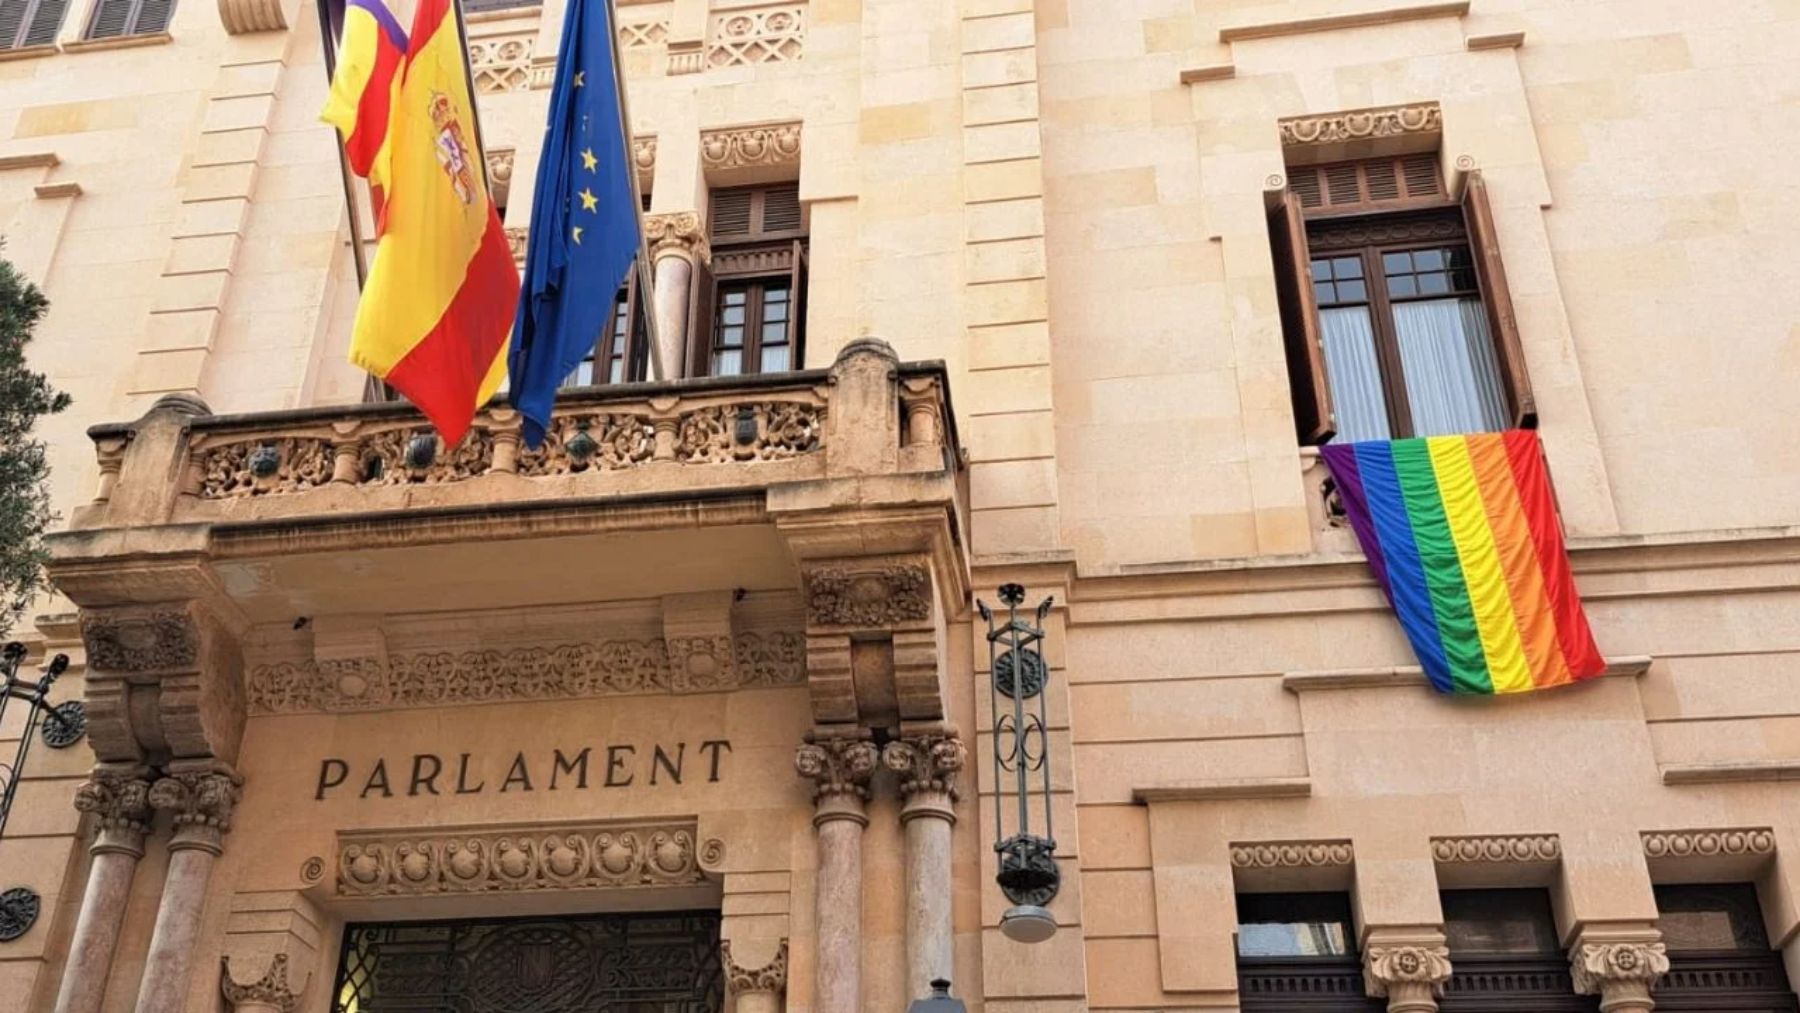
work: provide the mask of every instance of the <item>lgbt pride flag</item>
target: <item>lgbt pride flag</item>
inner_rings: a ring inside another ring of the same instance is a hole
[[[385,142],[388,177],[379,243],[360,298],[349,359],[401,392],[427,415],[448,446],[460,443],[477,408],[492,396],[505,376],[505,348],[521,283],[487,188],[454,0],[420,0],[386,121]],[[362,100],[347,144],[363,129]]]
[[[1605,669],[1575,590],[1539,440],[1534,431],[1509,432],[1327,445],[1321,452],[1338,486],[1349,520],[1432,686],[1442,692],[1464,694],[1514,693],[1561,685],[1600,675]]]

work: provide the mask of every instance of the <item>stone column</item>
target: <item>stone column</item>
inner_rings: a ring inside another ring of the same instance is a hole
[[[241,778],[226,765],[211,761],[177,761],[181,764],[194,763],[194,769],[173,769],[150,788],[151,806],[173,813],[173,827],[168,868],[136,1006],[137,1013],[181,1013],[186,1006],[195,945],[214,861],[222,850],[223,834],[229,830],[231,814],[240,794]]]
[[[1423,945],[1415,944],[1383,945],[1372,936],[1365,948],[1365,983],[1368,996],[1387,999],[1389,1013],[1437,1013],[1439,996],[1452,971],[1447,948],[1440,943]]]
[[[1605,931],[1583,930],[1570,952],[1571,970],[1576,993],[1600,995],[1599,1009],[1604,1013],[1648,1013],[1656,1007],[1650,989],[1669,969],[1669,962],[1659,933],[1652,930],[1638,934],[1653,937],[1627,940],[1607,939]]]
[[[939,732],[910,736],[888,744],[883,750],[883,763],[898,774],[904,802],[901,815],[906,841],[906,932],[908,965],[906,999],[928,997],[933,979],[953,979],[954,964],[951,849],[957,794],[956,779],[966,762],[966,750],[953,728]]]
[[[298,987],[291,986],[288,979],[288,954],[278,953],[271,958],[267,969],[260,978],[249,982],[241,982],[232,975],[229,957],[221,957],[221,990],[233,1013],[294,1013],[310,976],[302,981]]]
[[[863,738],[839,737],[809,737],[809,741],[798,749],[795,760],[797,772],[814,782],[815,818],[818,852],[816,879],[816,983],[813,1009],[818,1013],[861,1013],[860,962],[862,907],[862,832],[868,822],[865,810],[869,781],[879,760],[875,747]]]
[[[97,818],[97,834],[89,850],[92,857],[80,909],[56,1004],[54,1013],[96,1013],[100,1010],[136,866],[144,852],[144,840],[151,817],[147,767],[125,767],[118,769],[98,768],[76,791],[74,807]]]
[[[677,379],[694,373],[687,361],[689,314],[695,263],[706,263],[708,254],[705,230],[700,213],[689,211],[645,216],[645,229],[654,271],[654,292],[651,306],[659,339],[657,352],[665,372],[664,380]]]
[[[781,939],[774,958],[760,968],[752,969],[742,967],[735,962],[730,939],[721,943],[722,963],[729,987],[729,993],[736,1001],[735,1013],[781,1013],[783,1006],[782,998],[787,982],[789,944],[787,939]]]

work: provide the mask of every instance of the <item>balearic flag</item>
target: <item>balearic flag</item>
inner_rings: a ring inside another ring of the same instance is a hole
[[[389,171],[388,129],[408,45],[405,32],[383,0],[348,0],[345,6],[344,26],[329,94],[322,118],[339,130],[351,171],[369,181],[377,210],[383,206]]]
[[[361,296],[349,359],[401,392],[429,417],[447,445],[460,443],[477,408],[491,397],[505,377],[505,346],[520,283],[500,220],[487,192],[455,0],[420,0],[387,122],[386,155],[375,157],[376,172],[385,156],[388,172],[380,238]]]
[[[615,295],[641,245],[638,214],[624,137],[622,105],[614,70],[614,48],[607,0],[568,0],[542,155],[538,170],[523,287],[510,355],[511,400],[523,417],[525,443],[533,448],[542,441],[557,388],[592,348],[612,311]]]
[[[1513,693],[1561,685],[1601,675],[1607,667],[1595,644],[1572,578],[1541,445],[1534,430],[1327,445],[1322,450],[1352,527],[1431,684],[1441,692],[1467,694]]]

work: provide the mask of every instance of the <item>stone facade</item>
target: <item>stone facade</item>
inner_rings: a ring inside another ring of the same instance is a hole
[[[43,901],[34,927],[0,949],[0,1011],[328,1010],[346,923],[655,908],[721,911],[724,977],[739,1012],[890,1010],[941,974],[975,1010],[1235,1009],[1234,893],[1326,889],[1352,892],[1367,992],[1399,1010],[1430,1011],[1453,970],[1439,890],[1465,886],[1549,887],[1573,986],[1611,1009],[1649,1010],[1668,966],[1652,884],[1754,881],[1772,940],[1800,968],[1800,731],[1790,680],[1800,648],[1800,469],[1794,458],[1800,192],[1794,177],[1800,13],[1781,3],[1233,0],[620,0],[619,34],[654,245],[657,320],[682,325],[709,258],[708,194],[719,187],[797,181],[811,262],[800,373],[581,393],[563,399],[547,450],[526,452],[509,409],[486,408],[463,446],[412,453],[422,422],[402,406],[361,406],[364,378],[345,362],[359,259],[330,132],[315,120],[327,86],[316,8],[293,0],[177,4],[167,32],[94,42],[79,0],[52,45],[0,52],[0,226],[11,258],[53,301],[29,354],[76,403],[44,424],[64,526],[29,641],[34,657],[74,656],[57,695],[85,697],[91,731],[79,748],[34,751],[0,850],[0,890],[28,885]],[[1451,188],[1484,179],[1576,577],[1610,670],[1592,685],[1519,699],[1452,701],[1432,696],[1348,532],[1332,518],[1316,453],[1297,444],[1267,221],[1269,193],[1314,162],[1429,152]],[[1063,878],[1053,939],[1029,948],[1002,937],[993,857],[995,804],[987,646],[973,600],[1012,580],[1056,601],[1046,618],[1051,796]],[[486,145],[506,177],[508,229],[527,227],[563,0],[473,14],[468,28]]]

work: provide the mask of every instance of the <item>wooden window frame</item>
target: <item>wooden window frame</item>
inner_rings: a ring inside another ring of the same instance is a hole
[[[101,12],[110,0],[94,0],[82,36],[84,40],[127,38],[139,35],[163,33],[170,29],[178,0],[170,0],[166,18],[162,25],[154,29],[142,29],[139,25],[147,0],[129,0],[129,8],[120,31],[113,35],[95,36]]]
[[[622,291],[622,298],[626,309],[623,357],[624,369],[620,383],[640,382],[645,378],[648,360],[648,341],[647,328],[643,326],[641,314],[649,309],[639,298],[638,273],[634,270],[628,276]],[[602,386],[614,383],[610,376],[610,367],[620,335],[616,334],[621,296],[615,295],[606,322],[596,340],[592,359],[595,378],[590,386]]]
[[[688,341],[689,374],[696,376],[714,375],[714,361],[720,332],[719,303],[725,289],[749,286],[755,298],[747,298],[744,342],[740,349],[745,367],[740,376],[761,374],[763,286],[786,280],[789,287],[789,371],[804,368],[806,295],[809,268],[806,208],[801,205],[795,228],[766,230],[762,227],[770,191],[793,188],[796,184],[786,183],[716,192],[709,202],[709,211],[716,213],[720,196],[730,193],[748,193],[747,231],[711,235],[712,256],[709,264],[695,266]]]

